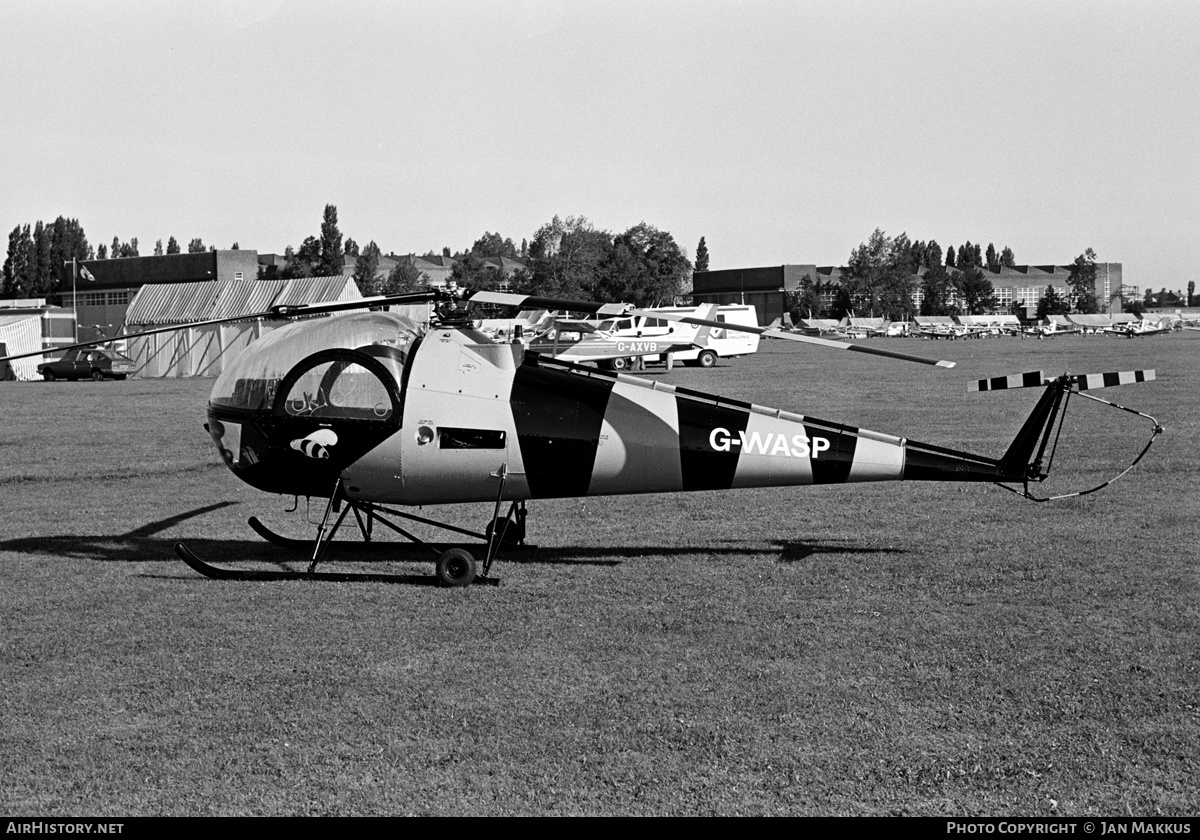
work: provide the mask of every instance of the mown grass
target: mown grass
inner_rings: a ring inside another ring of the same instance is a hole
[[[241,486],[219,463],[200,425],[210,381],[0,384],[0,498],[7,526],[0,538],[0,812],[42,814],[1196,814],[1200,714],[1197,584],[1199,334],[1135,341],[1088,337],[939,343],[889,339],[887,347],[953,358],[960,366],[947,372],[766,342],[758,355],[712,369],[651,373],[676,384],[999,456],[1031,406],[1035,393],[965,394],[968,380],[1035,369],[1081,372],[1157,367],[1160,381],[1099,393],[1154,415],[1168,428],[1136,471],[1098,495],[1037,506],[994,487],[910,483],[553,501],[531,504],[531,551],[498,563],[502,586],[450,591],[417,583],[215,582],[195,576],[170,551],[181,538],[212,561],[300,565],[255,538],[243,523],[250,513],[297,537],[309,530],[284,501]],[[1149,436],[1150,424],[1123,412],[1072,402],[1070,439],[1055,466],[1055,489],[1096,485],[1124,467]],[[354,569],[430,572],[400,545],[390,559],[335,549]],[[490,512],[477,505],[444,513],[476,528]]]

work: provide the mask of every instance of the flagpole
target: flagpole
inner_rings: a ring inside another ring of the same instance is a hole
[[[73,315],[75,330],[75,342],[79,344],[79,332],[77,302],[77,277],[78,273],[77,262],[77,257],[73,257],[72,261],[73,271],[73,284],[72,291]]]

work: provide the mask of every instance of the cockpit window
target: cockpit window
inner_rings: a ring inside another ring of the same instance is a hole
[[[377,420],[389,420],[394,412],[392,397],[384,384],[375,373],[357,362],[344,359],[335,359],[314,364],[295,378],[289,376],[289,388],[281,406],[286,415],[296,417]]]
[[[271,410],[275,404],[281,384],[301,361],[325,350],[357,350],[376,361],[396,384],[401,382],[410,350],[423,330],[418,324],[407,318],[387,312],[358,312],[296,322],[271,331],[241,350],[216,380],[210,400],[214,406],[251,411]],[[348,388],[355,377],[348,375],[341,387]],[[341,378],[340,374],[333,377],[333,382]]]

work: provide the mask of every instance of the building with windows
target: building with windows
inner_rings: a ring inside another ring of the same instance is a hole
[[[718,270],[693,273],[693,303],[751,304],[756,307],[761,325],[769,324],[788,311],[789,296],[799,292],[803,279],[809,276],[817,289],[823,309],[831,307],[841,285],[843,268],[810,264],[792,264],[777,266]],[[1023,307],[1030,318],[1049,286],[1059,294],[1068,297],[1071,265],[1001,266],[996,272],[983,267],[984,277],[991,281],[997,301],[995,313],[1012,313],[1014,305]],[[1101,311],[1121,312],[1122,306],[1122,267],[1122,263],[1097,263],[1096,268],[1096,295]],[[920,275],[914,275],[913,302],[918,311],[923,300]]]
[[[251,250],[216,250],[203,252],[71,262],[64,264],[60,279],[60,292],[63,308],[77,312],[78,341],[86,341],[116,334],[125,325],[125,315],[130,303],[143,286],[153,284],[229,280],[256,280],[259,273],[258,252]]]

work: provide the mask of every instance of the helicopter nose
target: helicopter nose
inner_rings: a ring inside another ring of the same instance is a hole
[[[214,418],[203,425],[211,437],[218,452],[227,466],[232,467],[239,452],[229,447],[238,445],[231,440],[228,447],[225,442],[225,436],[227,432],[227,426]]]

